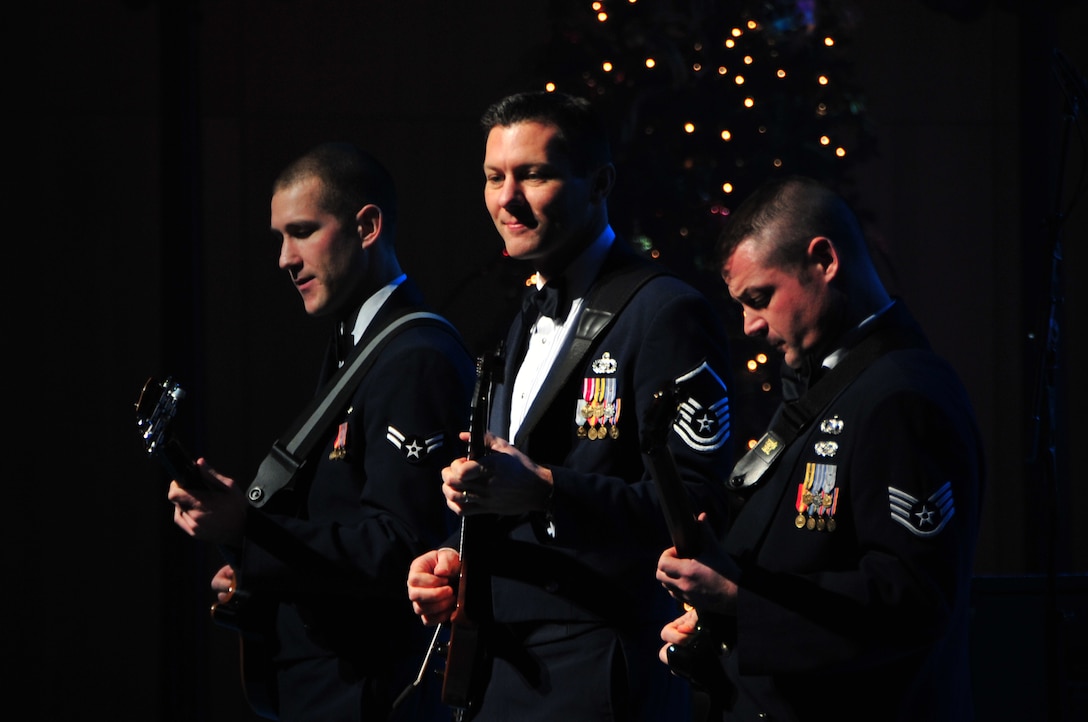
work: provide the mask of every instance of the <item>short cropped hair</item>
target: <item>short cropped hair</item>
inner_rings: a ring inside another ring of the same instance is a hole
[[[717,253],[720,264],[724,264],[743,241],[753,240],[758,244],[768,264],[784,268],[795,267],[804,259],[809,240],[818,236],[830,238],[840,252],[855,257],[867,253],[864,237],[856,216],[843,198],[828,186],[814,179],[801,176],[786,176],[763,183],[732,213],[719,238]]]
[[[287,166],[279,175],[273,185],[274,192],[312,177],[320,178],[323,188],[320,203],[323,210],[337,217],[342,223],[353,224],[358,211],[369,203],[381,208],[384,224],[389,231],[395,230],[397,215],[397,195],[394,180],[385,166],[371,154],[350,143],[342,142],[327,142],[313,148]]]
[[[494,127],[505,127],[524,122],[536,122],[558,128],[557,139],[568,156],[575,173],[584,176],[597,169],[612,162],[611,150],[606,127],[590,103],[586,99],[559,92],[529,91],[510,95],[496,102],[487,109],[480,120],[486,137]]]

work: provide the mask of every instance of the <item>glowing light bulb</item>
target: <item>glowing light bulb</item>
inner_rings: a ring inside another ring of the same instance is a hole
[[[818,83],[821,85],[828,85],[829,81],[828,77],[824,75],[820,75],[818,78]]]
[[[613,65],[610,61],[605,61],[602,65],[602,69],[606,72],[611,72],[613,69]]]
[[[720,136],[723,141],[731,141],[732,137],[731,131],[727,130],[721,130]]]
[[[734,81],[737,85],[743,85],[745,81],[745,80],[744,76],[740,75],[736,75],[738,76],[735,76]]]
[[[846,153],[846,149],[840,146],[840,147],[836,148],[835,153],[837,157],[845,157]]]
[[[734,188],[733,184],[727,182],[722,184],[722,189],[727,195],[733,192]]]
[[[821,136],[819,141],[821,145],[822,145],[826,146],[830,144],[830,140],[829,136],[825,135]]]
[[[656,64],[656,61],[652,58],[647,58],[645,61],[645,66],[648,68],[654,68]]]
[[[686,133],[690,134],[694,133],[695,129],[695,125],[689,121],[684,124],[684,129]]]
[[[746,108],[750,108],[754,107],[755,103],[754,99],[751,97],[747,97],[744,101],[744,105]]]

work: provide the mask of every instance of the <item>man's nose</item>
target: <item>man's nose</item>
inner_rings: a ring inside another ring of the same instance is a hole
[[[743,313],[743,330],[746,336],[760,336],[766,333],[766,323],[762,317],[745,309]]]
[[[281,269],[287,269],[297,264],[297,254],[295,251],[293,243],[285,237],[282,242],[278,260],[278,264]]]
[[[505,207],[511,205],[518,204],[523,200],[523,196],[520,185],[515,178],[507,178],[503,183],[499,193],[498,199],[500,206]]]

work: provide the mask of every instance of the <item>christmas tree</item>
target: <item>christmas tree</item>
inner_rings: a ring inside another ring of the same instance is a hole
[[[737,314],[725,301],[714,251],[715,241],[732,208],[761,182],[777,174],[798,173],[820,177],[843,188],[850,165],[871,153],[872,137],[866,126],[864,96],[850,80],[849,36],[857,16],[847,3],[828,0],[757,1],[749,0],[555,0],[551,38],[528,73],[528,86],[556,90],[589,98],[603,111],[613,130],[614,154],[620,180],[609,205],[615,230],[721,303],[724,313]],[[761,343],[742,337],[738,319],[727,317],[737,364],[733,401],[746,412],[734,435],[743,446],[760,434],[778,398],[776,364],[769,365]]]

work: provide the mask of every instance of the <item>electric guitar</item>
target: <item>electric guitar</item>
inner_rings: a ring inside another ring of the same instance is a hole
[[[271,644],[267,637],[272,629],[274,607],[254,600],[243,590],[236,586],[229,599],[211,605],[210,614],[214,622],[237,633],[239,637],[243,692],[251,709],[265,719],[278,719],[274,670],[272,665]],[[135,405],[138,425],[147,456],[158,461],[170,476],[187,490],[225,491],[224,487],[208,480],[200,474],[193,458],[173,433],[172,425],[181,408],[180,403],[187,394],[178,382],[167,376],[161,383],[152,378],[146,382]]]
[[[702,550],[701,531],[691,507],[672,453],[667,444],[667,438],[677,417],[679,408],[675,387],[655,392],[648,414],[642,438],[642,455],[654,479],[662,509],[678,556],[682,558],[695,558]],[[696,631],[682,644],[672,644],[665,650],[670,670],[707,694],[719,706],[731,709],[735,695],[734,687],[724,672],[720,658],[724,648],[724,620],[713,615],[700,613]]]
[[[445,659],[441,700],[453,709],[455,722],[469,719],[478,707],[487,683],[489,659],[482,628],[491,616],[490,579],[487,558],[490,534],[485,530],[495,522],[492,515],[463,515],[461,519],[460,544],[460,567],[457,602],[449,620],[450,636],[441,652]],[[495,352],[478,358],[476,383],[470,417],[467,459],[478,459],[486,453],[484,438],[487,429],[493,389],[501,377],[504,362],[501,345]]]

